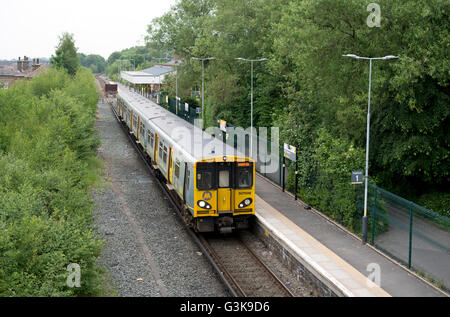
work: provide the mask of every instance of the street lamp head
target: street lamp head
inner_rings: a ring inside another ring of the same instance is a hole
[[[357,59],[361,58],[360,57],[354,54],[348,54],[344,55],[341,56],[345,57],[349,57]]]
[[[398,56],[389,55],[382,58],[385,60],[398,58]]]
[[[195,57],[191,57],[192,59],[197,60],[211,60],[215,59],[215,57],[201,58]]]

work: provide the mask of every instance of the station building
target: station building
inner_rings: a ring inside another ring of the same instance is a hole
[[[126,85],[130,87],[134,88],[134,90],[142,94],[147,96],[153,93],[160,91],[163,82],[166,76],[171,73],[175,74],[176,72],[174,67],[168,63],[163,65],[161,64],[156,64],[155,66],[139,71],[121,71],[120,74],[121,81]]]

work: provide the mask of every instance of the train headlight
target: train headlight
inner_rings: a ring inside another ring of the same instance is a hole
[[[197,203],[197,205],[201,208],[207,209],[211,209],[211,205],[208,203],[202,200],[199,200]]]
[[[238,205],[240,207],[238,208],[243,208],[248,206],[252,203],[252,199],[250,198],[248,198],[244,200]]]

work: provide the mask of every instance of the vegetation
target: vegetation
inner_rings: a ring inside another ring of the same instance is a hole
[[[178,87],[180,97],[190,96],[193,86],[201,86],[201,63],[191,58],[215,56],[215,60],[205,63],[206,103],[206,125],[216,125],[216,118],[224,119],[236,126],[250,126],[250,65],[234,58],[269,58],[268,62],[254,63],[254,126],[279,126],[281,130],[281,141],[297,146],[301,173],[299,193],[303,199],[356,231],[354,219],[358,219],[354,187],[349,184],[351,171],[364,169],[369,62],[342,57],[349,53],[365,56],[399,55],[399,59],[374,62],[372,79],[370,165],[371,181],[404,197],[420,202],[436,211],[448,216],[448,198],[449,179],[448,136],[449,116],[449,57],[447,53],[449,42],[448,22],[449,2],[435,0],[377,1],[381,8],[381,27],[367,26],[367,4],[357,0],[320,0],[314,1],[250,0],[246,1],[228,0],[180,0],[166,14],[153,20],[148,29],[148,40],[182,57],[186,63],[179,68]],[[173,78],[169,77],[170,91],[174,91]]]
[[[90,69],[94,74],[106,72],[105,71],[107,65],[106,61],[102,56],[94,54],[86,55],[82,53],[77,54],[79,55],[81,65],[85,67]]]
[[[113,52],[109,57],[107,61],[108,65],[106,69],[106,73],[108,77],[114,80],[118,79],[119,68],[121,70],[141,70],[152,66],[156,63],[167,61],[173,56],[167,50],[159,49],[154,43],[150,42],[145,46],[138,46],[123,50],[119,52]]]
[[[61,67],[53,68],[30,81],[19,82],[7,90],[0,90],[0,176],[0,296],[88,296],[102,294],[102,274],[96,262],[101,250],[102,243],[98,238],[93,227],[91,189],[98,179],[100,163],[96,158],[96,149],[100,142],[94,131],[96,104],[98,99],[96,87],[92,74],[86,68],[80,68],[71,76],[65,70],[65,65],[73,70],[71,63],[64,63],[66,54],[60,51],[58,62],[53,62]],[[81,287],[68,287],[66,283],[69,273],[66,267],[71,263],[78,263],[81,269]]]
[[[50,60],[51,64],[58,68],[66,70],[69,75],[75,75],[78,70],[80,66],[80,61],[75,44],[73,35],[66,32],[61,35],[59,39],[59,44],[57,48],[54,57],[53,54]]]

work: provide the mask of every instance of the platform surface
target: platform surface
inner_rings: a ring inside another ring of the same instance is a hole
[[[280,235],[284,239],[299,251],[300,255],[308,257],[316,264],[320,266],[345,289],[349,291],[349,296],[358,296],[429,297],[444,296],[446,295],[388,259],[346,232],[313,211],[304,209],[304,204],[299,200],[295,201],[293,196],[282,192],[279,188],[259,175],[255,177],[256,187],[256,215],[275,229]],[[380,287],[373,286],[367,278],[371,272],[367,270],[371,262],[380,266]]]

